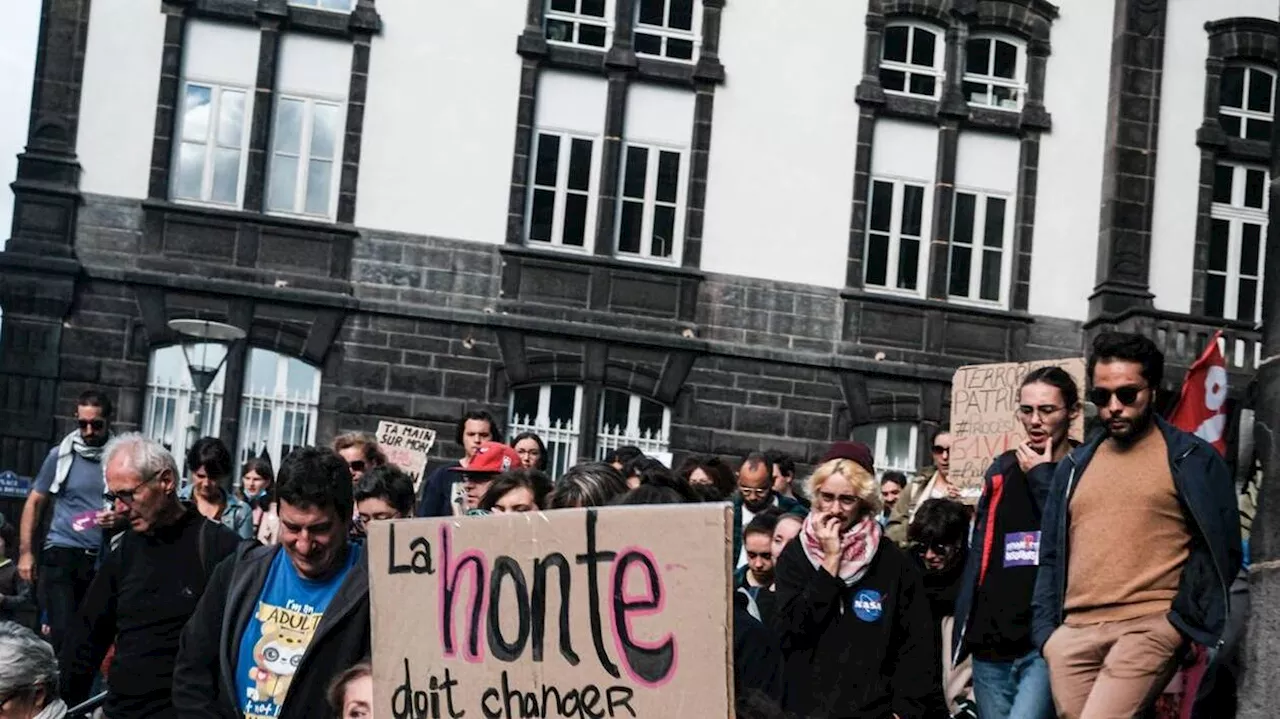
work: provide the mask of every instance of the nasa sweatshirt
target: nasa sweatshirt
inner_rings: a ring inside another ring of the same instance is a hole
[[[68,628],[61,655],[63,697],[71,706],[88,698],[94,675],[113,642],[116,651],[109,670],[109,692],[104,709],[112,719],[174,716],[171,700],[172,674],[181,632],[197,605],[213,567],[234,551],[240,540],[234,532],[204,518],[191,505],[184,505],[186,512],[173,524],[146,535],[127,530],[118,545],[109,553],[89,589],[80,611]]]

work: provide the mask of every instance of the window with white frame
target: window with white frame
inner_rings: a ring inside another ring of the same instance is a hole
[[[917,458],[918,426],[907,422],[891,422],[879,424],[865,425],[854,429],[852,438],[873,449],[874,463],[878,478],[888,471],[900,471],[910,477],[918,471]]]
[[[983,105],[1006,110],[1019,110],[1022,106],[1025,78],[1025,45],[1010,39],[995,37],[977,37],[966,41],[965,70],[963,76],[963,93],[970,104]]]
[[[194,440],[204,436],[218,436],[222,409],[225,380],[225,364],[219,371],[203,396],[196,392],[181,345],[171,345],[153,350],[150,359],[144,416],[141,431],[144,435],[161,443],[181,464],[188,448]],[[220,357],[227,351],[224,345],[210,344],[194,346],[195,357],[206,351],[210,357]]]
[[[269,172],[268,211],[321,216],[329,216],[336,192],[335,174],[341,108],[338,104],[305,98],[281,97],[277,102]]]
[[[958,190],[955,195],[949,261],[948,292],[951,297],[988,302],[1002,302],[1007,252],[1008,233],[1011,227],[1007,210],[1008,202],[1005,197],[978,192]]]
[[[1261,319],[1262,278],[1269,205],[1268,193],[1269,179],[1266,168],[1243,165],[1218,164],[1215,169],[1206,272],[1205,311],[1209,316],[1255,322]]]
[[[1256,140],[1271,141],[1275,104],[1275,88],[1276,76],[1274,72],[1256,66],[1240,65],[1230,65],[1225,68],[1221,78],[1220,92],[1219,123],[1229,136]]]
[[[351,12],[355,0],[288,0],[288,4],[292,5],[317,8],[319,9],[346,12]]]
[[[879,77],[882,87],[886,92],[930,98],[938,98],[941,89],[943,71],[944,43],[940,30],[917,24],[894,24],[885,27]]]
[[[868,286],[919,293],[921,289],[920,280],[925,259],[925,240],[927,187],[923,184],[889,179],[872,179],[868,206],[867,237],[864,264],[864,283]]]
[[[544,24],[545,37],[550,42],[570,44],[599,48],[605,48],[608,44],[611,31],[611,22],[606,0],[546,0]]]
[[[699,43],[697,35],[700,20],[697,10],[698,0],[638,0],[637,4],[633,42],[634,49],[637,54],[662,57],[675,60],[693,61]]]
[[[594,160],[595,138],[565,133],[539,130],[535,138],[526,235],[529,241],[550,244],[568,248],[587,248],[595,224],[598,174]]]
[[[622,173],[616,235],[617,254],[672,261],[678,258],[678,246],[683,235],[685,202],[685,164],[683,151],[628,143],[623,150]]]
[[[269,458],[277,468],[282,459],[298,447],[314,444],[321,378],[321,371],[298,359],[260,348],[250,348],[241,401],[241,412],[237,456],[240,463],[252,456]]]
[[[579,437],[582,407],[582,386],[569,384],[550,384],[518,388],[511,391],[508,428],[512,437],[523,432],[533,432],[542,439],[547,449],[547,473],[553,478],[558,477],[577,462],[579,456]]]
[[[247,110],[247,92],[242,88],[234,88],[199,82],[187,82],[184,87],[172,190],[175,199],[233,205],[240,204],[243,184],[244,151],[248,129],[245,119]]]
[[[612,450],[625,445],[635,446],[648,456],[665,456],[670,450],[670,410],[660,403],[642,396],[612,389],[605,389],[601,395],[597,441],[597,457],[602,460]]]

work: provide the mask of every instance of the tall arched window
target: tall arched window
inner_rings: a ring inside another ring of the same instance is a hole
[[[941,31],[925,25],[913,23],[896,23],[885,27],[882,55],[880,66],[880,82],[885,92],[936,99],[941,92],[945,43]]]
[[[645,397],[616,390],[605,389],[601,396],[596,457],[603,459],[611,449],[626,445],[636,446],[647,455],[663,459],[669,463],[670,410],[661,404]]]
[[[191,443],[202,436],[217,436],[221,417],[226,370],[225,365],[221,368],[203,398],[195,390],[181,345],[172,345],[152,351],[148,373],[148,386],[142,431],[144,435],[160,442],[172,453],[180,466]],[[196,351],[225,352],[225,346],[212,344],[207,346],[197,345]]]
[[[534,432],[545,442],[548,451],[547,470],[550,476],[557,477],[576,462],[579,456],[579,437],[582,409],[582,386],[567,384],[549,384],[545,385],[519,388],[512,391],[510,399],[509,432],[511,438],[522,432]]]
[[[970,104],[987,106],[999,109],[1016,111],[1021,109],[1024,95],[1026,70],[1025,44],[1010,38],[993,36],[977,36],[967,41],[965,49],[965,67],[963,77],[963,94]]]

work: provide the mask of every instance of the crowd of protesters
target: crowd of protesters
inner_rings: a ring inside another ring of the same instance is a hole
[[[77,429],[48,454],[22,514],[17,567],[1,566],[0,674],[0,716],[57,717],[92,694],[107,654],[106,717],[369,717],[373,712],[368,561],[362,538],[369,523],[407,517],[448,517],[624,505],[729,502],[733,509],[733,665],[738,717],[1071,719],[1145,716],[1178,668],[1198,657],[1210,657],[1202,698],[1222,691],[1211,660],[1226,640],[1230,587],[1242,563],[1234,484],[1221,457],[1206,442],[1171,427],[1153,411],[1164,359],[1153,343],[1137,335],[1103,334],[1088,359],[1088,397],[1099,417],[1081,445],[1068,437],[1083,409],[1080,387],[1057,366],[1031,371],[1017,391],[1016,412],[1028,439],[990,464],[976,507],[963,503],[949,470],[953,437],[944,427],[931,438],[932,466],[915,477],[877,469],[872,450],[859,442],[837,441],[808,470],[780,452],[751,453],[735,465],[717,456],[692,456],[673,469],[629,446],[550,478],[547,447],[536,434],[524,433],[503,445],[499,424],[483,410],[460,417],[455,438],[465,456],[433,471],[416,491],[410,476],[388,462],[372,434],[353,433],[288,454],[277,469],[261,458],[245,461],[234,483],[232,454],[219,438],[202,438],[189,449],[182,469],[162,445],[137,433],[111,434],[112,404],[104,394],[86,391],[76,405]],[[21,618],[35,586],[40,621]],[[1222,716],[1204,702],[1196,716]]]

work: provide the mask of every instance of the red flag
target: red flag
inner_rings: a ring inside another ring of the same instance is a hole
[[[1219,330],[1211,339],[1207,348],[1190,368],[1184,381],[1179,401],[1170,418],[1171,424],[1185,431],[1193,433],[1210,443],[1222,454],[1226,453],[1226,428],[1227,416],[1225,410],[1228,388],[1228,378],[1225,359],[1220,348],[1219,340],[1222,334]]]

